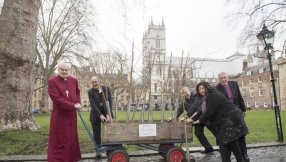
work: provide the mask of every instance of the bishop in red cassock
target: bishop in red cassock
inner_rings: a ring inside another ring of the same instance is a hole
[[[47,162],[78,162],[81,157],[78,137],[77,128],[77,110],[81,109],[80,100],[80,92],[77,79],[70,76],[69,77],[70,65],[65,63],[60,64],[58,69],[59,75],[58,75],[48,80],[48,93],[53,103],[53,108],[51,113],[50,122],[50,126],[48,144],[48,149]]]

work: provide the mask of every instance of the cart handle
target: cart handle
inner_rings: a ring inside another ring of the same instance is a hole
[[[83,124],[89,135],[96,148],[98,148],[97,144],[96,143],[92,134],[89,129],[82,116],[80,112],[80,110],[77,111]]]

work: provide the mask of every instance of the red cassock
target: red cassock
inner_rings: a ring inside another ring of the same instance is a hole
[[[77,79],[69,76],[66,81],[58,75],[48,80],[48,93],[50,97],[53,102],[53,108],[51,113],[50,122],[50,126],[48,144],[48,151],[47,162],[78,162],[81,157],[78,137],[77,128],[77,113],[74,107],[75,103],[80,103],[80,92]]]

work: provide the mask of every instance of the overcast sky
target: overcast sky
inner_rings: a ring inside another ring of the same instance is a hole
[[[237,48],[237,39],[240,33],[239,28],[232,30],[226,26],[226,23],[223,19],[227,14],[231,10],[229,6],[224,5],[225,0],[202,0],[198,1],[186,0],[146,0],[146,9],[135,8],[135,7],[126,9],[127,15],[126,17],[122,8],[118,8],[119,2],[115,2],[112,0],[97,0],[95,3],[97,13],[97,17],[100,34],[105,40],[98,40],[97,48],[104,51],[106,48],[105,42],[107,41],[114,46],[119,47],[124,47],[127,51],[131,51],[132,41],[134,39],[136,49],[135,52],[137,54],[141,52],[142,44],[141,45],[143,33],[148,26],[152,16],[153,20],[153,23],[157,25],[162,23],[162,19],[163,17],[166,29],[166,37],[167,55],[174,54],[172,55],[181,56],[183,49],[186,56],[189,51],[192,58],[193,57],[225,58],[237,52],[246,52]]]

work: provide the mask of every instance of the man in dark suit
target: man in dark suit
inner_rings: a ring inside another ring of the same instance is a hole
[[[109,121],[113,118],[112,107],[112,97],[111,92],[109,87],[104,86],[100,86],[100,84],[99,79],[95,76],[91,78],[92,88],[88,92],[89,99],[91,107],[90,116],[90,123],[91,121],[93,131],[94,139],[99,148],[100,146],[101,148],[101,135],[100,137],[101,129],[101,123],[103,123]],[[99,154],[98,152],[97,157],[101,156],[100,152]]]
[[[239,108],[240,108],[242,112],[244,117],[246,116],[246,109],[243,98],[242,98],[238,84],[234,81],[229,81],[228,75],[224,72],[222,72],[218,74],[218,79],[219,83],[216,85],[216,89],[222,93],[233,103]],[[248,157],[245,139],[245,136],[241,136],[243,137],[239,138],[239,143],[242,154],[244,161],[249,161],[249,157]]]

